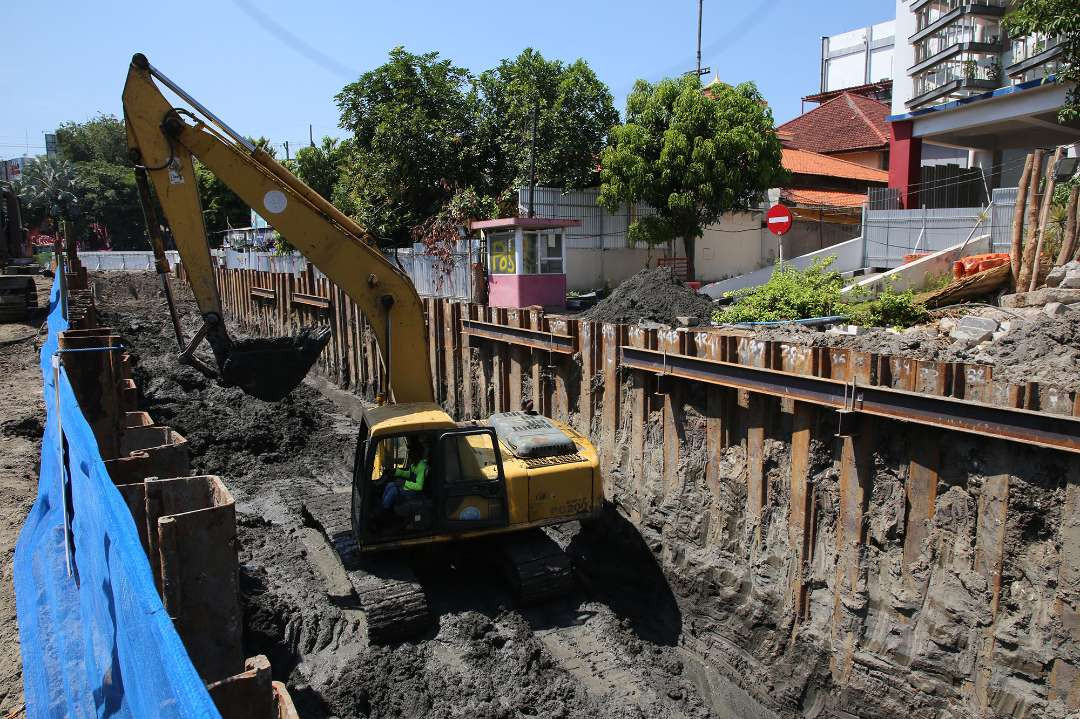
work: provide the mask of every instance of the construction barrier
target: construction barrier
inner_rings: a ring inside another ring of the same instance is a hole
[[[59,279],[52,288],[47,338],[41,350],[46,422],[43,438],[38,495],[21,532],[15,552],[14,577],[21,648],[26,715],[32,717],[220,717],[160,599],[132,515],[106,470],[93,432],[77,402],[58,355],[58,334],[69,327],[61,312]],[[111,351],[106,346],[89,351]]]

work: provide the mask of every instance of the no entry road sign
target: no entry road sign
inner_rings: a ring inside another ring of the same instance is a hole
[[[777,204],[770,207],[766,214],[767,225],[769,230],[774,234],[781,236],[788,232],[791,228],[793,220],[792,214],[788,208],[781,204]]]

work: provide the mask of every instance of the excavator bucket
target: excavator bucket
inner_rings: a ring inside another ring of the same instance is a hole
[[[221,368],[221,378],[224,384],[237,386],[247,394],[265,401],[277,401],[283,398],[302,381],[331,338],[330,327],[317,328],[305,328],[293,336],[234,340]]]

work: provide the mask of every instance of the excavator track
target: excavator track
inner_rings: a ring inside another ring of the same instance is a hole
[[[523,605],[539,604],[565,596],[574,590],[573,568],[570,561],[561,547],[541,530],[532,530],[509,536],[499,544],[502,557],[502,569],[519,603]]]
[[[402,557],[393,554],[362,557],[351,529],[350,510],[351,495],[349,491],[300,496],[300,504],[305,520],[320,530],[339,557],[366,617],[370,642],[382,644],[409,638],[425,631],[431,626],[433,620],[423,588],[409,565]]]

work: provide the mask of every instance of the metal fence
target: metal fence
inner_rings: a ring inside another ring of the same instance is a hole
[[[437,258],[426,253],[422,246],[416,246],[412,249],[400,249],[395,252],[397,261],[410,277],[420,295],[473,302],[473,293],[471,265],[481,261],[479,241],[459,241],[456,251],[452,255],[449,262],[445,264]]]
[[[154,256],[152,251],[79,251],[79,257],[82,263],[89,271],[137,271],[154,269]],[[171,265],[179,262],[179,253],[175,251],[167,251],[166,255]]]
[[[612,213],[598,205],[597,200],[599,193],[598,189],[574,190],[565,191],[559,188],[536,187],[534,193],[534,212],[537,217],[580,220],[581,226],[566,228],[564,235],[567,249],[618,249],[632,247],[627,238],[627,228],[641,217],[655,215],[654,210],[647,205],[621,206],[617,212]],[[521,216],[527,216],[529,207],[529,187],[521,187],[518,191],[518,200]]]
[[[865,265],[869,267],[895,267],[902,264],[904,256],[916,252],[930,252],[944,249],[964,241],[981,219],[979,234],[990,234],[993,252],[1008,251],[1016,192],[1016,188],[1006,188],[993,191],[993,205],[989,208],[976,207],[906,210],[868,210],[864,213],[863,232]]]

